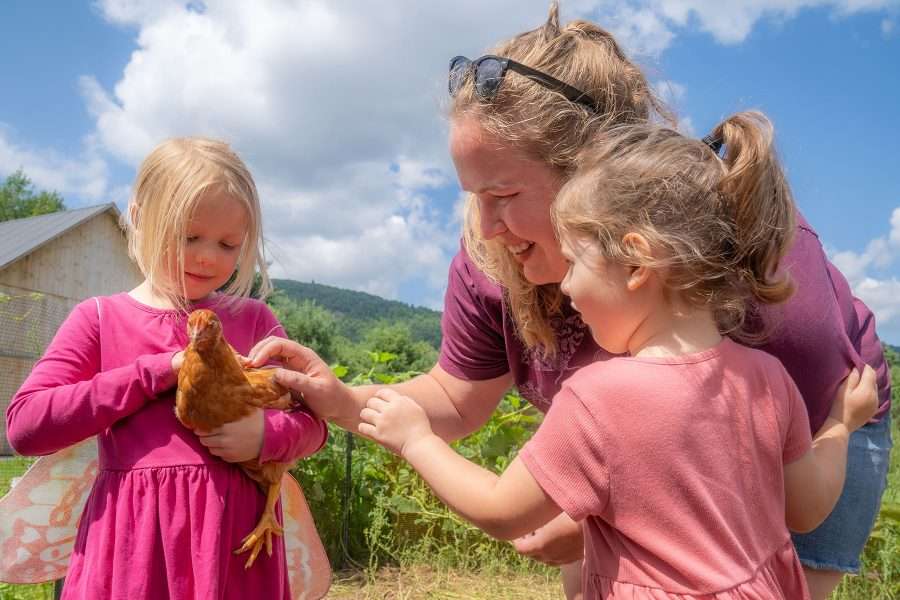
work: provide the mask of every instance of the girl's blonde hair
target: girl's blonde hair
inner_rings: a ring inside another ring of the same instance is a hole
[[[794,290],[790,279],[776,268],[791,244],[795,223],[795,204],[774,149],[772,125],[763,114],[754,111],[735,114],[716,127],[708,139],[725,145],[723,160],[705,142],[687,138],[672,130],[649,124],[620,127],[602,133],[579,157],[577,173],[564,185],[551,212],[558,236],[596,244],[603,256],[624,265],[653,267],[662,273],[666,291],[694,306],[709,309],[715,314],[722,331],[748,341],[758,340],[761,333],[743,329],[749,301],[766,304],[785,301]],[[650,243],[652,257],[622,241],[629,232],[639,233]]]
[[[231,297],[248,297],[252,291],[263,298],[271,291],[263,245],[261,211],[256,186],[246,165],[225,142],[199,137],[169,139],[158,145],[145,159],[140,167],[127,213],[130,219],[126,226],[130,254],[152,287],[180,309],[187,310],[189,301],[185,298],[183,279],[172,282],[169,272],[174,258],[178,273],[184,273],[184,252],[187,226],[200,198],[209,193],[224,193],[242,203],[248,215],[248,228],[240,248],[236,271],[223,291]]]
[[[474,118],[486,133],[559,171],[564,179],[572,173],[577,154],[600,130],[614,125],[645,122],[654,118],[674,122],[672,116],[657,97],[640,69],[627,58],[611,34],[589,21],[577,20],[560,27],[558,2],[553,1],[545,24],[499,45],[490,53],[517,61],[546,73],[579,89],[597,102],[595,110],[570,101],[560,94],[515,73],[508,73],[495,96],[486,101],[476,94],[471,76],[461,86],[451,102],[451,118]],[[479,269],[502,286],[519,335],[527,347],[539,347],[545,355],[553,356],[558,349],[550,318],[559,313],[562,297],[558,284],[534,285],[525,278],[521,267],[502,244],[482,237],[477,201],[471,193],[466,200],[464,223],[464,241],[467,252]]]

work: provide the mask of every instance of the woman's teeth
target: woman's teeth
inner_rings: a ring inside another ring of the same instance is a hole
[[[517,245],[508,246],[509,251],[515,255],[520,254],[529,249],[535,242],[524,242]]]

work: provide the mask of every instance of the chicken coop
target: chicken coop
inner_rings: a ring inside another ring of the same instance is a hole
[[[33,217],[0,222],[0,407],[4,416],[10,400],[44,351],[62,322],[77,303],[92,296],[112,294],[135,287],[142,279],[141,273],[127,256],[127,244],[118,209],[111,203]],[[5,418],[0,443],[0,457],[14,454],[6,439]]]

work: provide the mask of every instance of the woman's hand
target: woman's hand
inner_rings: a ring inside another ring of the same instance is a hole
[[[415,445],[424,440],[434,436],[426,413],[413,399],[390,389],[381,389],[368,402],[360,413],[359,433],[372,439],[396,454],[406,458]]]
[[[317,416],[330,421],[339,420],[352,412],[352,419],[356,418],[359,409],[355,405],[349,388],[334,375],[328,365],[312,350],[293,341],[278,337],[270,337],[261,341],[252,349],[243,363],[245,367],[259,368],[272,361],[280,361],[284,368],[276,369],[274,377],[277,382],[302,395],[304,404]]]
[[[861,377],[857,370],[853,369],[837,391],[829,416],[839,422],[844,424],[850,433],[863,426],[878,410],[878,399],[876,373],[870,366],[866,365]]]
[[[199,430],[195,431],[201,444],[208,448],[210,453],[232,463],[253,460],[258,458],[262,447],[264,435],[264,411],[255,407],[249,415],[208,432]]]
[[[572,520],[568,515],[562,513],[544,526],[529,534],[513,541],[516,551],[535,560],[549,565],[558,566],[582,559],[584,555],[584,542],[581,524]]]

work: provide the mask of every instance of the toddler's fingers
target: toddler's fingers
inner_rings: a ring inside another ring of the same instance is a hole
[[[396,391],[389,388],[382,388],[375,393],[374,396],[382,399],[389,402],[398,398],[403,395]]]
[[[360,419],[365,422],[374,424],[375,420],[380,414],[379,412],[371,408],[367,407],[361,410],[360,415]]]
[[[865,387],[876,387],[876,372],[870,365],[866,364],[864,368],[863,372],[860,378],[859,385]]]
[[[366,405],[368,408],[373,409],[380,412],[384,410],[389,406],[389,402],[377,396],[373,396],[368,399]]]
[[[375,439],[375,435],[377,431],[375,426],[365,422],[361,422],[358,426],[358,430],[360,434],[366,437],[371,439]]]

